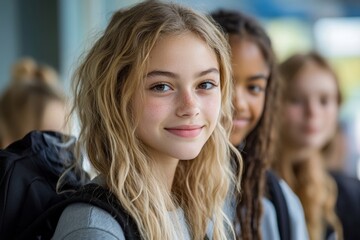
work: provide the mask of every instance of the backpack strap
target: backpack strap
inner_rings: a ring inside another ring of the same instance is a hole
[[[135,222],[132,218],[119,203],[117,199],[114,194],[100,186],[96,184],[86,184],[82,190],[77,192],[71,197],[75,199],[75,202],[79,202],[83,199],[87,200],[90,199],[90,201],[86,202],[101,208],[105,210],[111,214],[117,221],[122,228],[124,232],[125,239],[128,240],[137,239],[137,240],[141,239],[139,230]],[[210,240],[206,234],[203,240]]]
[[[96,184],[87,184],[71,195],[66,197],[66,199],[54,205],[43,214],[29,227],[18,237],[15,239],[51,239],[52,236],[56,228],[57,223],[64,209],[69,205],[73,203],[88,203],[104,210],[111,214],[120,225],[124,233],[125,239],[130,240],[139,240],[141,235],[135,222],[119,203],[115,195],[108,190]]]
[[[269,196],[269,199],[273,204],[275,208],[277,218],[279,234],[280,235],[280,239],[284,240],[291,239],[291,233],[290,220],[287,203],[280,185],[278,177],[272,172],[267,170],[266,174],[266,178],[267,188]]]
[[[74,202],[84,202],[98,207],[106,211],[112,215],[122,228],[124,232],[125,239],[129,240],[136,239],[142,239],[136,223],[132,217],[129,214],[122,206],[114,194],[108,190],[96,184],[86,184],[81,190],[76,192],[70,199],[73,199]]]
[[[112,215],[122,228],[126,240],[140,240],[141,236],[135,221],[132,218],[121,205],[113,193],[97,184],[90,183],[82,187],[74,193],[70,194],[60,194],[59,199],[65,199],[54,205],[38,218],[23,232],[17,237],[14,239],[21,240],[27,240],[31,239],[42,240],[51,239],[55,231],[59,219],[62,213],[67,206],[74,203],[88,203],[106,211]],[[206,234],[203,240],[210,240]]]

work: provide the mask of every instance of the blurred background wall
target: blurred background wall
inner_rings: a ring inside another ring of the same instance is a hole
[[[259,19],[264,25],[271,37],[277,54],[280,61],[295,52],[315,49],[328,58],[336,69],[341,81],[341,88],[345,100],[343,105],[340,119],[349,142],[347,152],[346,168],[349,173],[360,176],[360,0],[212,0],[179,0],[175,1],[192,7],[204,12],[208,12],[221,8],[240,10],[253,15]],[[67,90],[70,86],[72,73],[83,52],[90,47],[104,28],[115,10],[140,2],[136,0],[1,0],[0,5],[0,92],[9,81],[11,65],[20,57],[29,56],[40,62],[54,67],[60,74],[63,84]]]

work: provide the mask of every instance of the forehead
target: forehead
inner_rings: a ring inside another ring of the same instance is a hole
[[[324,93],[335,94],[338,92],[338,88],[337,83],[335,77],[329,70],[322,67],[312,62],[307,62],[304,66],[295,77],[293,82],[291,83],[290,87],[294,90],[301,92],[310,93]]]
[[[214,50],[201,38],[191,32],[185,32],[185,33],[173,35],[165,35],[158,39],[152,50],[150,52],[148,65],[150,70],[161,67],[166,67],[173,71],[180,71],[182,67],[186,66],[191,65],[196,68],[206,68],[209,64],[218,66],[218,62],[217,57]]]
[[[270,69],[258,44],[253,41],[249,39],[239,39],[234,38],[230,43],[232,54],[232,62],[234,75],[241,75],[263,74],[267,75],[270,74]]]

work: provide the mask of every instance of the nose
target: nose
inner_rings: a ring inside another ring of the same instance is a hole
[[[192,117],[198,115],[200,111],[199,106],[198,100],[196,95],[193,91],[189,90],[184,90],[179,92],[179,96],[177,100],[178,104],[178,105],[176,109],[176,115],[180,117]]]
[[[319,107],[316,102],[308,100],[306,103],[305,110],[305,112],[307,117],[312,117],[316,116],[316,115],[318,111],[318,107]]]
[[[234,95],[233,104],[237,112],[241,112],[245,111],[248,105],[247,102],[246,97],[246,93],[243,88],[244,87],[236,87]]]

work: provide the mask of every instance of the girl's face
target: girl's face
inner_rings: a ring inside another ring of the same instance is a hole
[[[256,44],[249,40],[240,39],[239,37],[234,35],[235,36],[230,36],[230,42],[232,53],[232,58],[233,76],[235,84],[235,95],[233,102],[235,109],[233,121],[233,127],[230,139],[233,145],[239,145],[254,128],[258,122],[263,112],[265,99],[265,92],[270,71],[268,66],[259,48]]]
[[[215,128],[219,118],[221,105],[221,97],[219,65],[214,51],[202,40],[191,32],[185,34],[164,36],[160,38],[150,53],[148,70],[145,79],[144,88],[139,90],[135,97],[134,105],[139,111],[139,124],[136,130],[137,135],[149,148],[154,157],[159,161],[172,159],[181,160],[192,159],[197,156]],[[144,102],[140,98],[140,91],[144,91]]]
[[[336,81],[331,73],[327,70],[319,66],[313,62],[308,62],[300,71],[291,82],[286,94],[287,96],[284,106],[283,123],[282,125],[283,129],[282,133],[285,139],[285,142],[290,144],[294,147],[316,149],[322,148],[330,139],[334,134],[336,130],[337,117],[338,113],[338,91]]]

